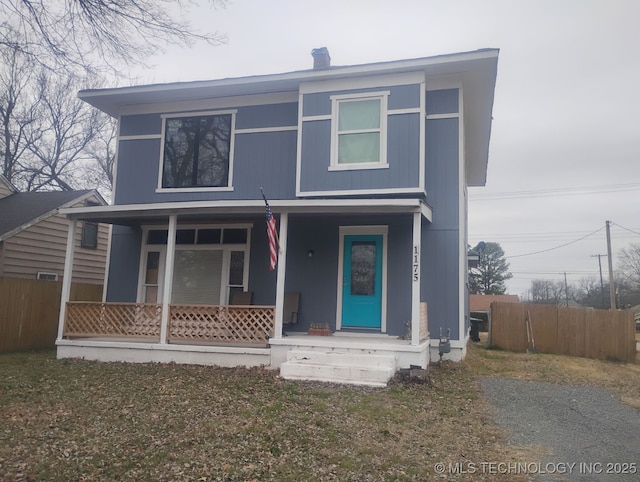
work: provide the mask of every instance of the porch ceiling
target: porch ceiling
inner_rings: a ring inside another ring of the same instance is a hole
[[[199,201],[84,207],[61,209],[61,214],[73,219],[111,224],[124,225],[167,221],[170,215],[195,217],[202,216],[218,216],[264,214],[266,206],[262,200],[245,200],[241,201]],[[420,212],[427,221],[432,222],[432,208],[419,199],[341,199],[317,200],[305,199],[303,200],[273,200],[269,202],[274,213],[310,214],[379,214]]]

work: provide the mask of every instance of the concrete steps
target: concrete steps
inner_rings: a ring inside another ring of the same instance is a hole
[[[323,350],[303,350],[295,349],[288,352],[287,361],[281,364],[280,374],[284,379],[301,380],[307,380],[379,387],[384,387],[397,371],[396,357],[389,355],[329,351]]]

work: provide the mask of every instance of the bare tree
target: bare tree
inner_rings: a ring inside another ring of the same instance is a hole
[[[36,96],[39,100],[38,118],[27,127],[26,148],[29,154],[21,164],[20,176],[25,184],[27,190],[57,189],[70,190],[79,185],[79,181],[82,177],[83,165],[87,157],[86,152],[106,122],[106,117],[77,98],[75,93],[82,87],[73,76],[53,79],[46,71],[42,71],[38,77]]]
[[[119,73],[120,67],[129,64],[144,65],[149,56],[162,51],[167,44],[190,45],[199,40],[214,45],[224,42],[224,36],[214,33],[199,33],[184,19],[189,7],[196,2],[186,0],[0,0],[0,151],[2,173],[21,189],[32,190],[96,187],[108,198],[111,186],[115,147],[115,122],[76,98],[76,93],[80,88],[96,88],[98,75]],[[224,6],[227,0],[206,0],[213,6]]]
[[[640,289],[640,244],[632,243],[627,247],[620,250],[618,257],[618,270],[622,277],[632,284],[635,289]]]
[[[85,150],[85,157],[83,176],[79,184],[85,187],[89,187],[97,189],[105,199],[109,199],[113,188],[115,157],[116,152],[115,148],[117,133],[117,124],[116,120],[103,114],[100,114],[103,118],[101,122],[101,127]]]
[[[2,173],[9,181],[13,181],[18,162],[26,149],[25,130],[35,121],[38,104],[38,99],[34,99],[30,87],[33,78],[34,64],[29,56],[25,56],[20,50],[14,47],[0,46],[0,120],[2,131],[2,135],[0,139],[0,154]]]
[[[119,64],[143,63],[152,55],[162,51],[169,44],[191,46],[194,42],[201,41],[216,45],[225,42],[224,34],[197,32],[184,18],[192,1],[185,0],[0,0],[0,44],[17,49],[49,68],[56,69],[60,66],[96,71],[98,66],[108,67],[117,72]],[[225,0],[208,0],[212,6],[225,6]],[[20,32],[20,37],[15,37],[15,32]]]

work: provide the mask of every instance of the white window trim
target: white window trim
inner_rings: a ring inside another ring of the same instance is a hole
[[[227,224],[178,224],[175,230],[192,229],[222,229],[226,228],[247,230],[247,242],[243,244],[176,244],[175,250],[221,250],[223,255],[222,264],[222,276],[219,305],[227,305],[229,301],[229,274],[231,251],[244,251],[243,291],[248,291],[252,224],[248,223],[236,224],[229,223]],[[141,251],[138,280],[137,303],[144,303],[145,293],[145,287],[144,278],[146,270],[147,252],[152,251],[160,251],[160,270],[158,284],[158,298],[157,303],[162,303],[162,299],[164,283],[164,267],[167,254],[167,244],[145,244],[149,231],[154,230],[168,229],[168,225],[144,225],[142,229]]]
[[[160,139],[161,139],[159,160],[158,179],[156,193],[197,192],[210,192],[233,191],[233,173],[235,142],[235,129],[237,109],[227,109],[229,110],[206,111],[196,111],[166,114],[161,114],[162,123]],[[229,154],[228,177],[228,185],[216,187],[206,186],[201,187],[195,186],[175,188],[167,187],[163,187],[162,183],[164,168],[164,147],[166,136],[166,120],[172,118],[177,118],[195,116],[227,115],[231,114],[231,125]]]
[[[330,96],[332,106],[331,151],[330,164],[328,168],[329,171],[380,169],[389,168],[387,161],[387,132],[388,98],[391,91],[373,92],[345,94],[334,95]],[[340,133],[338,129],[339,104],[343,102],[358,101],[364,101],[366,100],[380,100],[380,128],[373,129],[345,131],[344,134],[349,133],[356,134],[358,133],[379,132],[380,136],[380,161],[372,163],[370,162],[364,163],[340,164],[338,161],[338,140]]]

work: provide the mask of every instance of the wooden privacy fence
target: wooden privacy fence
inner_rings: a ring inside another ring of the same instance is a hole
[[[608,359],[624,361],[633,361],[636,357],[635,334],[633,315],[631,311],[609,311],[586,308],[569,308],[546,305],[494,302],[491,306],[491,318],[489,338],[489,346],[514,351],[526,351],[529,345],[525,321],[529,313],[535,348],[540,352],[600,359]]]
[[[0,352],[19,351],[54,346],[57,333],[62,282],[30,279],[0,278]],[[71,300],[101,301],[102,296],[102,285],[79,283],[72,283],[71,292]]]

